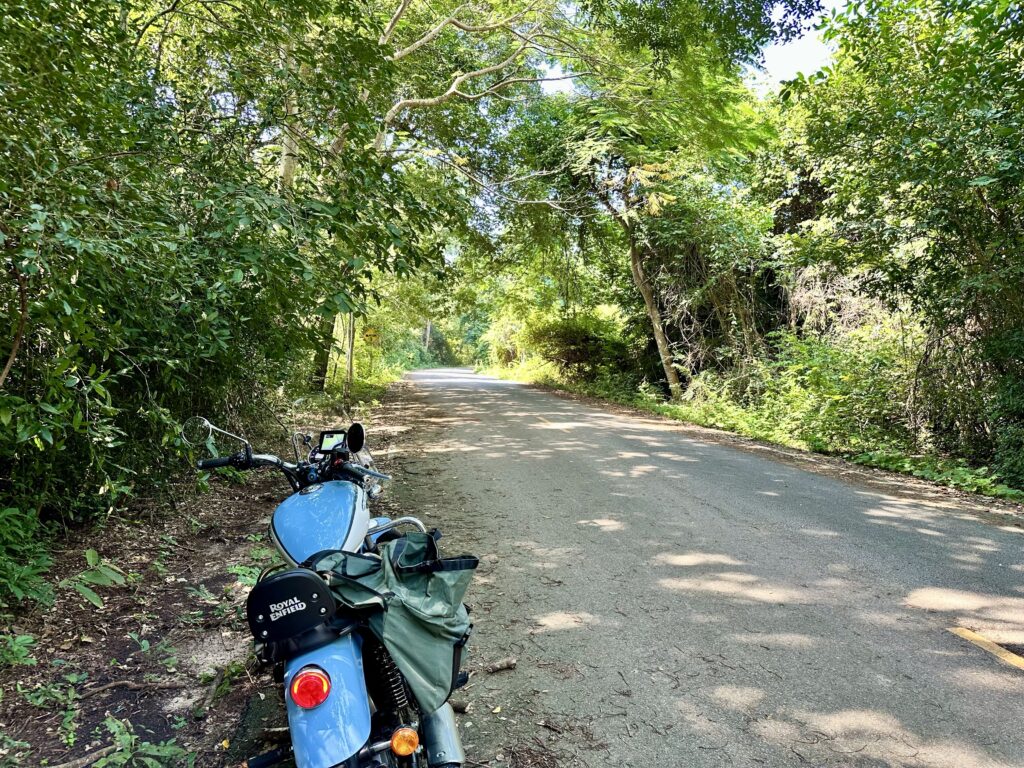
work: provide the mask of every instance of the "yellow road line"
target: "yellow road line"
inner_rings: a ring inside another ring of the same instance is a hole
[[[1024,670],[1024,658],[1007,650],[981,635],[965,628],[959,627],[954,627],[947,630],[952,633],[970,642],[995,656],[1008,665]]]

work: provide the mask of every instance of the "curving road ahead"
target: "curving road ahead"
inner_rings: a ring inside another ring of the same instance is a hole
[[[477,626],[471,666],[479,670],[457,698],[471,705],[460,720],[473,760],[493,766],[931,766],[945,768],[1024,766],[1024,673],[948,629],[964,627],[996,642],[1024,645],[1024,534],[1020,521],[958,500],[951,494],[823,459],[770,449],[653,417],[610,410],[456,368],[416,372],[396,408],[412,428],[398,436],[394,453],[400,502],[443,525],[448,550],[468,548],[484,559],[469,597]],[[509,654],[518,658],[516,670],[489,674],[479,668]]]

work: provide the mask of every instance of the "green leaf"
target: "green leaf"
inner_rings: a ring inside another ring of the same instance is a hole
[[[76,590],[87,600],[97,608],[103,608],[104,603],[101,597],[94,591],[80,582],[75,582],[73,585]]]
[[[111,586],[114,582],[105,574],[98,570],[89,570],[80,574],[79,577],[82,581],[99,586]]]

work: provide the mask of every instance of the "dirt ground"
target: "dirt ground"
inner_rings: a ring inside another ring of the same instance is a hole
[[[247,584],[271,557],[265,538],[265,523],[280,493],[281,480],[262,475],[241,485],[214,481],[211,493],[178,500],[171,509],[153,506],[133,510],[131,516],[69,538],[55,558],[55,581],[86,570],[85,550],[92,549],[128,577],[123,587],[94,587],[105,605],[97,609],[72,589],[56,587],[56,604],[20,617],[10,630],[35,637],[31,652],[37,664],[7,668],[0,675],[0,728],[7,738],[2,765],[90,765],[90,761],[114,753],[115,734],[128,732],[129,751],[145,754],[149,751],[167,761],[176,752],[169,744],[196,754],[196,765],[221,765],[242,707],[259,680],[249,653],[249,636],[242,616]]]

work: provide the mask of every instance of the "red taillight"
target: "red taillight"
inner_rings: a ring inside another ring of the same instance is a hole
[[[293,677],[290,688],[290,695],[296,705],[305,709],[315,708],[324,702],[329,697],[331,686],[330,679],[324,671],[316,667],[308,667],[301,670]]]

